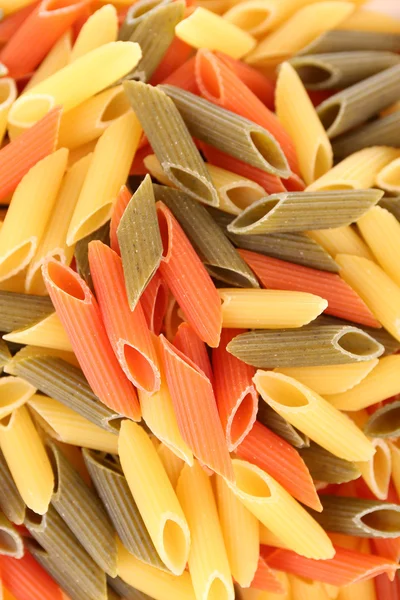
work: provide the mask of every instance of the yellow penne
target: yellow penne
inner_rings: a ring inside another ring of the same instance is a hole
[[[19,344],[39,346],[45,348],[49,348],[71,352],[73,351],[68,337],[63,326],[60,321],[56,313],[52,314],[24,329],[16,330],[3,336],[5,340]]]
[[[290,377],[277,373],[258,370],[253,380],[259,393],[266,402],[292,425],[307,435],[314,441],[327,450],[339,457],[349,461],[365,461],[370,459],[374,453],[373,445],[352,421],[346,416],[312,390]]]
[[[400,193],[400,159],[397,158],[386,166],[377,174],[376,179],[376,185],[380,188],[392,193]]]
[[[376,600],[377,598],[375,587],[374,579],[368,579],[368,580],[355,583],[341,587],[337,596],[335,596],[336,600],[353,600],[357,598],[364,600]],[[361,552],[369,553],[369,548],[368,544],[363,543],[360,549]],[[368,540],[363,540],[363,542],[368,542]]]
[[[306,184],[310,184],[330,170],[333,164],[333,154],[331,144],[324,128],[298,74],[289,63],[283,63],[280,68],[275,91],[275,105],[277,115],[283,126],[291,137],[295,145],[299,162],[300,172]]]
[[[132,161],[138,145],[142,130],[138,120],[133,112],[129,112],[112,123],[97,142],[90,165],[69,226],[67,237],[67,244],[72,245],[104,224],[110,217],[113,206],[121,187],[126,181]]]
[[[366,258],[373,260],[373,257],[368,247],[357,233],[352,226],[344,226],[344,227],[322,230],[317,230],[308,232],[307,235],[322,246],[334,259],[337,254],[349,254]]]
[[[218,50],[238,59],[248,54],[256,46],[256,40],[246,32],[225,20],[221,17],[202,7],[198,7],[190,16],[184,19],[177,25],[175,29],[177,37],[196,48],[208,48],[211,50]]]
[[[110,4],[107,4],[93,13],[86,21],[81,29],[72,49],[70,63],[91,51],[101,46],[111,42],[115,42],[117,38],[118,28],[118,18],[116,8]]]
[[[369,188],[374,185],[376,176],[382,169],[385,166],[400,155],[400,150],[393,148],[382,146],[376,146],[363,149],[349,156],[340,162],[324,175],[307,187],[307,191],[338,190],[343,190]]]
[[[0,290],[13,292],[20,293],[24,293],[25,289],[25,282],[27,271],[27,267],[15,275],[0,282]]]
[[[227,482],[230,488],[250,512],[254,514],[259,520],[285,543],[287,547],[300,554],[309,558],[320,559],[325,559],[333,557],[334,549],[328,536],[305,509],[279,484],[268,474],[256,466],[248,462],[236,459],[232,461],[236,479],[235,483]]]
[[[327,396],[327,399],[332,405],[341,410],[351,411],[357,411],[377,403],[399,393],[400,393],[400,355],[384,357],[380,359],[378,365],[373,369],[369,375],[356,386],[350,390],[341,394]]]
[[[260,42],[256,48],[246,58],[246,62],[264,65],[276,61],[280,61],[296,53],[324,32],[335,28],[353,12],[354,7],[351,3],[342,1],[327,1],[302,7],[296,12],[282,25],[275,31]]]
[[[285,328],[297,328],[309,323],[324,311],[327,306],[327,301],[317,296],[308,293],[288,291],[226,288],[218,289],[222,303],[222,309],[223,327],[232,328],[278,329]]]
[[[232,3],[231,0],[197,0],[196,5],[204,8],[212,12],[220,15],[226,12],[230,8]]]
[[[341,393],[351,389],[362,381],[372,370],[378,363],[378,359],[374,359],[365,362],[311,367],[276,368],[274,371],[293,378],[310,388],[322,396],[327,395]]]
[[[118,118],[131,111],[130,105],[122,86],[117,86],[104,91],[97,95],[87,100],[77,107],[62,116],[60,127],[58,145],[66,148],[75,149],[99,138],[102,133]]]
[[[49,435],[59,441],[75,446],[84,447],[104,452],[116,454],[118,451],[118,436],[103,429],[97,426],[69,408],[52,398],[41,395],[34,395],[29,399],[28,404],[32,410],[35,418],[39,417],[39,423]]]
[[[235,594],[229,564],[212,489],[209,477],[196,460],[192,467],[185,465],[180,475],[177,487],[177,495],[188,521],[191,535],[191,544],[188,563],[196,598],[203,600],[234,600]]]
[[[159,443],[157,448],[157,452],[163,464],[165,470],[168,476],[173,487],[175,488],[177,484],[180,474],[185,463],[182,459],[178,457],[175,453],[170,450],[168,446],[163,443]],[[154,435],[153,441],[158,440]]]
[[[67,149],[62,148],[38,162],[23,178],[20,182],[14,193],[2,227],[0,233],[0,281],[6,280],[25,268],[33,257],[43,235],[54,206],[64,173],[67,165],[68,153]]]
[[[323,585],[329,599],[333,600],[337,600],[340,591],[339,587],[324,583]]]
[[[25,406],[22,406],[0,422],[0,446],[15,483],[22,498],[28,507],[35,512],[43,514],[47,511],[54,487],[54,477],[50,462],[41,439]]]
[[[41,267],[47,258],[54,257],[69,266],[74,254],[74,246],[68,246],[66,240],[68,228],[86,176],[88,172],[92,156],[88,155],[73,165],[66,173],[63,179],[53,210],[42,238],[28,269],[25,285],[25,291],[31,294],[46,295],[47,291],[43,280]]]
[[[368,10],[369,9],[360,8],[340,24],[340,28],[345,30],[368,31],[387,33],[400,33],[400,21],[397,19],[387,14],[383,11],[379,12]]]
[[[35,394],[36,390],[31,384],[18,377],[9,376],[0,378],[0,420],[11,414],[16,409],[23,405]]]
[[[19,97],[10,110],[8,119],[10,124],[19,127],[29,127],[42,117],[52,108],[57,105],[62,105],[65,112],[74,108],[92,96],[108,87],[133,69],[141,58],[141,51],[138,44],[131,42],[110,42],[86,54],[38,84]],[[90,72],[90,78],[86,74]]]
[[[221,476],[216,476],[216,496],[220,521],[231,572],[234,579],[241,587],[249,587],[253,579],[258,566],[260,538],[260,529],[258,520],[242,503],[232,491]]]
[[[277,594],[273,592],[260,590],[255,588],[248,588],[242,589],[241,587],[238,597],[239,600],[296,600],[292,597],[290,584],[289,577],[286,573],[279,571],[275,571],[274,575],[279,581],[284,589],[284,593]]]
[[[97,144],[98,139],[95,139],[75,149],[70,151],[68,163],[69,168],[73,166],[77,162],[88,155],[93,153]]]
[[[400,255],[400,224],[394,216],[386,210],[378,205],[370,209],[365,215],[358,220],[357,225],[366,241],[374,254],[378,262],[387,274],[400,286],[400,266],[398,258]]]
[[[118,446],[121,465],[131,491],[154,545],[161,559],[170,570],[176,575],[183,573],[189,555],[190,539],[190,532],[183,512],[166,472],[154,446],[145,431],[138,425],[130,421],[126,420],[121,423]]]
[[[339,254],[334,258],[341,268],[340,274],[343,279],[357,292],[384,327],[398,340],[400,340],[400,287],[394,283],[392,279],[383,271],[383,269],[370,260],[361,257],[344,254]]]
[[[71,58],[72,42],[72,37],[71,30],[68,30],[56,43],[47,55],[33,75],[24,89],[25,93],[55,73],[69,64]],[[16,137],[11,130],[10,135],[11,138]],[[17,130],[19,134],[23,130]]]
[[[323,584],[317,581],[313,581],[309,579],[305,579],[301,577],[297,577],[293,575],[289,575],[289,579],[291,587],[291,592],[293,597],[297,600],[329,600],[329,597]]]
[[[10,108],[17,96],[17,88],[14,79],[8,77],[0,79],[0,146],[2,142],[6,131],[7,125],[7,121]]]
[[[392,472],[391,474],[393,483],[396,489],[397,494],[400,495],[400,452],[399,439],[395,440],[392,440],[388,442],[389,447],[391,452],[392,466]]]
[[[287,549],[287,545],[277,536],[274,534],[266,527],[262,524],[260,524],[260,543],[264,545],[268,545],[279,548]]]
[[[162,570],[151,566],[139,560],[129,553],[118,539],[117,544],[118,551],[117,558],[117,566],[118,576],[131,586],[157,600],[196,600],[190,576],[188,572],[184,572],[177,577]]]

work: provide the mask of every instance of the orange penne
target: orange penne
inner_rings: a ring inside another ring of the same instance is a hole
[[[373,540],[373,544],[374,548],[376,554],[380,556],[394,561],[398,563],[400,560],[400,537],[395,538],[378,538]]]
[[[198,336],[190,324],[183,322],[179,326],[173,341],[173,345],[182,353],[192,361],[206,376],[213,383],[213,374],[207,349],[204,343]]]
[[[218,292],[202,262],[196,253],[178,222],[168,208],[161,202],[157,202],[156,206],[162,240],[164,249],[163,256],[159,269],[162,276],[182,310],[186,319],[192,326],[201,339],[212,347],[218,347],[222,324],[222,316],[221,303]]]
[[[274,98],[275,84],[259,71],[247,64],[234,58],[216,50],[215,54],[217,58],[230,68],[236,75],[259,99],[264,104],[271,110],[274,110]]]
[[[33,126],[27,130],[15,140],[3,147],[0,151],[0,202],[15,190],[18,184],[26,173],[37,163],[55,150],[57,143],[58,132],[62,110],[61,107],[55,107],[44,117]]]
[[[154,334],[159,335],[162,329],[164,318],[166,314],[168,306],[168,297],[169,291],[167,285],[157,270],[154,275],[146,287],[141,297],[141,302],[144,314],[149,328]]]
[[[160,389],[160,374],[156,351],[154,347],[140,301],[136,305],[135,309],[131,312],[126,292],[123,268],[121,259],[114,251],[99,240],[90,242],[88,251],[90,270],[97,298],[105,327],[110,341],[120,364],[125,374],[135,386],[146,392],[153,393]]]
[[[322,510],[321,504],[309,471],[299,453],[287,442],[260,423],[256,421],[252,429],[236,450],[237,456],[254,464],[265,471],[279,483],[295,498],[304,504],[318,511]]]
[[[338,587],[367,580],[385,572],[392,581],[400,565],[392,561],[374,555],[340,547],[335,545],[336,554],[332,559],[322,560],[308,559],[290,550],[273,548],[268,546],[261,546],[261,554],[271,568],[287,572],[302,577],[333,585]]]
[[[281,583],[267,563],[261,555],[259,559],[256,573],[250,585],[250,588],[254,588],[260,590],[264,590],[272,592],[275,594],[284,594],[284,589]]]
[[[52,259],[43,264],[43,277],[49,294],[59,317],[67,333],[74,351],[82,369],[93,391],[103,403],[120,413],[135,420],[140,420],[140,409],[138,400],[135,390],[124,374],[119,364],[108,339],[97,302],[84,280],[70,268]]]
[[[399,600],[400,596],[400,580],[397,576],[392,582],[388,579],[386,575],[382,574],[383,575],[378,575],[375,579],[376,600]]]
[[[6,556],[0,555],[0,568],[4,586],[14,595],[17,600],[63,600],[65,597],[56,583],[26,549],[24,556],[18,560]]]
[[[152,76],[149,84],[156,85],[165,81],[167,77],[168,77],[188,60],[193,51],[193,48],[177,37],[175,37],[169,47],[161,62]]]
[[[328,306],[324,312],[331,315],[368,326],[377,328],[381,326],[367,306],[354,290],[338,275],[295,264],[275,258],[267,257],[257,253],[245,250],[239,250],[240,254],[257,276],[263,286],[268,289],[300,291],[313,293],[327,300]]]
[[[120,249],[117,235],[117,231],[119,223],[126,208],[132,196],[131,192],[129,190],[126,185],[123,185],[120,190],[114,205],[110,223],[110,244],[112,249],[120,256]]]
[[[0,24],[0,46],[6,44],[17,31],[21,26],[22,24],[33,11],[36,7],[38,3],[34,3],[29,5],[14,13],[6,17]]]
[[[180,432],[184,440],[191,449],[196,458],[208,467],[222,476],[230,480],[234,478],[232,465],[226,444],[216,405],[212,386],[209,380],[199,368],[161,335],[161,349],[167,382],[171,396]]]
[[[43,0],[28,16],[0,53],[0,59],[8,68],[11,76],[20,77],[29,73],[36,68],[59,38],[66,32],[85,10],[86,6],[93,0],[65,0],[61,3],[56,0]]]
[[[214,375],[214,388],[219,414],[230,452],[234,451],[250,431],[254,424],[258,408],[258,395],[252,380],[256,370],[226,351],[226,347],[229,342],[243,331],[238,329],[222,329],[221,340],[218,348],[213,349],[212,356]]]
[[[163,330],[167,339],[172,343],[178,330],[179,326],[183,322],[182,314],[178,304],[176,300],[170,292],[169,295],[167,307],[164,319]]]
[[[177,69],[170,74],[166,79],[162,81],[163,84],[167,84],[184,89],[195,94],[198,94],[198,87],[196,82],[195,71],[195,57],[190,58]]]
[[[300,174],[296,152],[294,144],[289,135],[285,130],[274,113],[270,111],[236,74],[223,62],[209,50],[201,49],[196,53],[195,73],[197,86],[202,96],[213,103],[242,116],[256,123],[270,132],[279,143],[288,161],[291,169],[296,174]]]

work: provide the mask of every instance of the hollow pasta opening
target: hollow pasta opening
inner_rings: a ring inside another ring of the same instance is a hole
[[[25,382],[21,380],[15,379],[3,379],[4,383],[0,386],[0,409],[13,405],[17,401],[21,399],[29,392],[30,386]]]
[[[33,255],[35,249],[35,245],[32,239],[25,242],[19,247],[18,247],[7,256],[0,264],[0,280],[3,280],[16,274],[24,268],[29,262]]]
[[[267,200],[263,199],[258,203],[253,204],[250,208],[237,217],[232,224],[235,227],[228,227],[228,229],[233,231],[239,228],[243,228],[248,227],[253,225],[263,218],[270,214],[279,204],[282,200],[278,198],[279,199],[269,199]]]
[[[250,468],[238,463],[234,463],[234,470],[236,478],[236,485],[243,493],[260,498],[267,498],[271,496],[271,492],[269,487],[265,480],[256,472]]]
[[[209,60],[209,59],[200,53],[197,59],[197,65],[199,69],[199,74],[202,86],[206,91],[208,95],[218,102],[222,99],[222,92],[221,83],[213,64]]]
[[[194,175],[177,166],[165,166],[166,175],[180,187],[202,200],[206,203],[210,204],[214,203],[214,198],[210,188],[212,184],[208,185],[201,180],[199,176]]]
[[[180,525],[171,519],[167,519],[164,526],[163,535],[163,543],[165,554],[168,558],[169,566],[176,569],[173,570],[179,571],[184,568],[187,558],[187,539],[185,534]]]
[[[328,82],[332,75],[331,71],[322,65],[308,65],[294,66],[298,74],[305,86],[313,86],[324,83]]]
[[[219,191],[225,194],[229,201],[237,207],[238,209],[243,210],[254,203],[256,201],[267,195],[266,192],[254,188],[247,184],[235,183],[228,187],[228,186]]]
[[[45,116],[54,106],[54,102],[53,98],[49,96],[47,97],[43,95],[29,95],[31,96],[22,97],[15,106],[15,108],[10,110],[10,124],[23,127],[30,127]]]
[[[129,371],[134,379],[136,380],[137,384],[148,392],[154,391],[156,384],[155,374],[151,364],[143,354],[129,344],[124,344],[123,351],[126,364]]]
[[[4,552],[8,554],[13,554],[19,552],[19,546],[15,537],[10,533],[4,530],[0,530],[0,549]]]
[[[226,586],[223,582],[219,577],[215,577],[208,591],[207,600],[229,600],[229,595]]]
[[[256,33],[258,28],[262,25],[266,24],[269,19],[271,15],[271,11],[267,8],[258,7],[260,8],[254,8],[248,9],[238,12],[237,17],[229,20],[237,25],[242,29],[251,33]]]
[[[247,393],[242,400],[233,415],[230,430],[230,436],[231,444],[234,445],[239,441],[246,432],[249,426],[251,425],[255,408],[256,399],[253,394]]]
[[[160,285],[157,290],[152,311],[150,328],[158,335],[161,331],[163,320],[166,310],[168,302],[168,292],[164,285]]]
[[[123,89],[113,97],[106,107],[101,117],[101,122],[107,124],[112,121],[122,116],[130,110],[130,103]]]
[[[261,379],[260,384],[263,390],[268,397],[275,402],[290,408],[300,408],[308,405],[308,400],[302,392],[292,384],[286,381],[273,377],[265,376]]]
[[[376,451],[372,459],[372,470],[375,478],[376,488],[377,488],[376,493],[386,497],[391,473],[391,467],[390,452],[386,444],[382,447],[378,442],[375,447]],[[399,524],[400,522],[400,516],[399,518]]]
[[[373,436],[378,433],[381,435],[388,435],[400,428],[400,405],[399,407],[394,408],[389,411],[385,412],[380,415],[376,416],[368,429],[368,435]]]
[[[356,356],[361,357],[365,356],[369,357],[373,354],[379,352],[379,344],[371,337],[360,331],[348,331],[339,337],[338,342],[339,347],[347,353]]]
[[[395,533],[400,531],[400,512],[390,509],[380,508],[363,516],[361,520],[366,526],[372,529],[380,531],[387,533]]]
[[[263,158],[275,169],[285,174],[288,169],[288,165],[285,157],[278,143],[269,136],[259,131],[250,131],[250,137],[254,145]]]
[[[85,300],[85,292],[79,280],[72,270],[67,269],[57,262],[50,262],[48,265],[48,274],[53,283],[64,292],[77,299],[83,301]]]
[[[341,104],[339,103],[333,104],[328,106],[324,108],[318,112],[320,119],[325,129],[329,129],[335,122],[339,115],[341,108]]]
[[[315,157],[314,163],[314,167],[312,177],[313,175],[313,181],[320,178],[323,175],[330,169],[331,165],[330,157],[328,155],[323,145],[319,143]],[[349,188],[352,189],[352,187]]]
[[[79,226],[67,240],[67,244],[71,245],[76,242],[85,237],[99,228],[109,219],[111,210],[113,205],[112,202],[109,202],[104,205],[89,215],[83,220]]]

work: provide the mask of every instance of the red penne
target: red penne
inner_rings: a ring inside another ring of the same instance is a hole
[[[168,341],[172,343],[178,330],[180,324],[184,322],[181,315],[181,311],[177,302],[175,298],[170,293],[168,300],[167,308],[164,320],[164,326],[163,330]]]
[[[400,581],[397,576],[391,583],[387,577],[383,574],[377,576],[374,581],[375,585],[376,596],[376,600],[399,600],[400,596]]]
[[[299,175],[299,167],[294,143],[274,113],[270,111],[236,74],[223,62],[209,50],[201,49],[196,53],[195,71],[196,83],[201,95],[208,100],[220,106],[252,121],[263,127],[271,133],[280,145],[288,161],[290,167],[293,172]]]
[[[212,351],[212,361],[214,373],[214,388],[218,410],[226,438],[229,451],[233,452],[249,433],[254,424],[258,408],[258,395],[252,380],[256,370],[226,351],[226,347],[229,342],[243,331],[238,329],[222,329],[220,345]]]
[[[140,300],[148,327],[154,334],[159,335],[161,332],[164,319],[168,306],[168,295],[169,293],[168,286],[162,278],[158,271],[156,272],[146,287],[142,295]]]
[[[283,486],[291,495],[304,504],[318,511],[323,510],[309,471],[296,449],[287,442],[256,420],[253,427],[246,437],[236,450],[238,457],[248,461],[264,470]]]
[[[221,302],[216,288],[199,257],[193,248],[181,227],[169,209],[161,202],[157,202],[156,206],[162,240],[164,249],[162,261],[159,268],[162,276],[182,310],[186,319],[192,326],[201,339],[212,347],[218,347],[222,324],[222,317]]]
[[[154,393],[160,389],[160,372],[156,353],[142,307],[139,301],[133,311],[130,310],[126,292],[123,268],[121,258],[110,248],[101,242],[97,240],[89,243],[89,260],[90,270],[100,310],[109,339],[120,364],[127,377],[137,387],[148,393]]]
[[[198,336],[190,324],[183,322],[179,326],[176,334],[172,343],[175,347],[201,369],[208,379],[213,383],[213,374],[207,349],[204,343]]]
[[[398,563],[400,560],[400,537],[395,538],[378,538],[373,540],[372,543],[374,547],[375,553],[379,556],[392,560]]]
[[[5,146],[0,151],[0,201],[3,201],[9,194],[13,192],[23,177],[36,163],[44,158],[55,150],[57,144],[58,132],[62,111],[62,107],[55,107],[38,122],[13,141]]]
[[[175,37],[168,49],[160,64],[154,73],[150,81],[150,85],[156,85],[164,81],[184,63],[188,60],[193,51],[192,47],[177,37]]]
[[[63,600],[63,595],[58,585],[33,557],[27,550],[21,559],[17,559],[2,555],[0,557],[0,567],[4,586],[15,596],[16,600]]]
[[[385,572],[392,581],[400,565],[392,561],[377,556],[348,549],[335,545],[336,554],[332,559],[320,560],[308,559],[290,550],[273,548],[268,546],[261,546],[261,554],[271,568],[293,574],[302,577],[333,585],[338,587],[367,580]]]
[[[84,374],[88,381],[93,391],[103,403],[120,413],[135,420],[140,420],[140,407],[135,390],[124,374],[113,351],[105,329],[97,302],[85,281],[71,269],[51,258],[42,267],[43,277],[49,294],[58,315],[67,333],[74,351]]]
[[[275,87],[274,83],[259,71],[239,60],[233,58],[221,52],[214,52],[218,59],[230,68],[236,75],[270,110],[274,110],[274,101]]]
[[[303,181],[299,176],[294,173],[291,173],[290,177],[286,179],[282,179],[282,183],[285,187],[287,191],[304,191],[306,187],[304,182]]]
[[[268,173],[250,165],[234,157],[230,156],[215,148],[204,143],[200,143],[200,147],[208,162],[214,165],[227,170],[254,181],[263,187],[268,194],[280,193],[287,191],[280,178],[275,175]]]
[[[31,72],[36,68],[59,38],[66,32],[85,10],[92,0],[65,0],[61,3],[56,0],[43,0],[25,20],[1,52],[0,59],[9,69],[10,76],[19,77]]]
[[[72,28],[72,37],[74,42],[75,42],[83,26],[91,15],[92,13],[92,8],[89,3],[88,5],[87,3],[84,10],[82,10],[78,18],[74,22]],[[93,3],[93,0],[91,0],[91,3]]]
[[[212,386],[210,381],[200,369],[169,342],[165,337],[160,335],[161,350],[168,387],[170,392],[179,429],[183,438],[199,461],[217,473],[230,480],[234,479],[233,469],[219,418]]]
[[[37,7],[37,3],[31,4],[12,14],[6,17],[0,24],[0,45],[7,43],[16,32],[20,28],[22,24],[33,11]]]
[[[244,250],[238,250],[242,257],[258,277],[264,288],[270,289],[308,292],[320,296],[328,301],[328,306],[324,312],[331,315],[368,326],[377,328],[381,326],[367,306],[354,290],[337,274],[326,272],[274,258],[264,256],[255,252]]]
[[[195,65],[196,57],[190,58],[178,68],[170,74],[167,78],[162,81],[163,84],[167,84],[175,86],[188,91],[195,94],[199,93],[195,75]]]
[[[284,592],[283,586],[274,573],[265,560],[260,556],[259,559],[256,573],[251,583],[250,587],[260,590],[264,590],[272,592],[275,594],[283,594]]]
[[[110,223],[110,240],[111,248],[120,256],[120,249],[118,240],[117,235],[117,231],[120,221],[125,210],[132,196],[131,192],[129,190],[126,185],[123,185],[120,190],[117,197],[116,201],[114,205],[113,211]]]

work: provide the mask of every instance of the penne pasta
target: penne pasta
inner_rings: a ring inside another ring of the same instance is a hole
[[[162,561],[176,576],[183,573],[189,555],[190,531],[183,512],[157,452],[146,433],[138,425],[126,420],[121,425],[119,440],[119,454],[123,471],[132,494],[155,547]]]
[[[46,263],[43,268],[43,274],[50,296],[62,323],[66,329],[72,346],[87,379],[94,392],[105,404],[117,409],[121,413],[136,419],[140,419],[140,408],[135,391],[125,376],[114,354],[101,318],[100,310],[94,297],[87,285],[74,271],[52,260]]]
[[[375,497],[381,500],[386,500],[388,496],[392,465],[390,449],[385,441],[381,439],[372,439],[371,441],[375,449],[375,453],[369,461],[362,462],[357,464],[364,481]],[[363,417],[360,424],[358,419],[359,413],[354,413],[350,416],[359,427],[364,421]]]
[[[297,430],[284,418],[271,408],[265,402],[259,402],[257,417],[257,420],[270,430],[288,442],[297,449],[306,448],[310,446],[310,440],[301,432]]]
[[[113,209],[110,222],[110,245],[113,250],[119,255],[121,254],[117,234],[117,230],[120,223],[122,217],[127,207],[132,196],[131,192],[126,185],[122,185],[120,189],[115,203]]]
[[[156,335],[160,334],[168,305],[168,287],[164,280],[161,277],[157,270],[149,282],[141,297],[141,303],[149,329]]]
[[[400,113],[396,112],[384,117],[377,119],[350,132],[337,137],[334,141],[333,146],[335,157],[344,158],[367,147],[379,145],[397,147],[398,134],[400,130]],[[385,187],[385,180],[379,181],[381,187]],[[384,167],[383,172],[385,173],[388,167]],[[381,180],[380,172],[377,176]]]
[[[315,443],[311,443],[309,447],[300,449],[300,455],[304,461],[314,481],[324,481],[328,483],[343,483],[357,479],[361,474],[359,469],[355,463],[341,459]]]
[[[139,0],[139,2],[132,4],[127,10],[119,32],[119,39],[124,41],[128,40],[134,32],[136,28],[152,14],[157,11],[159,7],[164,5],[169,4],[170,0]]]
[[[13,411],[24,405],[33,395],[36,390],[31,384],[18,377],[9,376],[0,378],[0,419],[4,419],[13,413]]]
[[[11,204],[0,232],[0,281],[3,281],[23,270],[29,263],[33,257],[44,234],[46,226],[50,218],[67,164],[68,150],[60,149],[37,163],[23,178],[19,184],[13,196]],[[21,210],[24,214],[24,221],[20,220]],[[53,176],[47,176],[50,170]]]
[[[397,400],[385,404],[372,413],[364,425],[363,428],[366,434],[371,437],[377,438],[398,437],[400,434],[400,424],[398,421],[398,410],[400,406],[400,402]]]
[[[226,328],[278,329],[285,328],[298,328],[309,323],[324,311],[327,306],[327,301],[315,295],[302,292],[290,292],[274,290],[241,290],[233,288],[223,288],[218,290],[222,303],[222,325]]]
[[[341,29],[327,31],[313,41],[310,45],[306,47],[298,53],[299,55],[327,53],[363,51],[384,51],[397,52],[400,45],[400,36],[397,34],[393,34],[386,32],[368,31],[345,29]]]
[[[340,412],[310,389],[291,378],[277,373],[262,371],[257,371],[254,380],[258,391],[266,402],[283,417],[321,446],[333,454],[348,461],[365,461],[370,459],[375,451],[373,445],[350,419]]]
[[[240,214],[241,210],[248,206],[265,195],[265,190],[256,182],[216,166],[207,163],[206,166],[211,176],[213,183],[219,194],[219,209],[232,214]]]
[[[2,579],[4,595],[4,600],[25,600],[28,598],[31,600],[63,600],[63,593],[54,580],[38,562],[34,558],[30,552],[26,550],[24,556],[17,560],[3,556],[0,557],[0,565],[2,573]]]
[[[360,8],[356,11],[341,24],[341,28],[346,30],[367,31],[390,33],[400,33],[400,26],[399,21],[389,14],[382,13],[367,9],[368,8]]]
[[[17,89],[15,81],[12,78],[6,77],[0,80],[0,144],[2,143],[7,127],[7,120],[9,111],[12,104],[17,98]]]
[[[328,600],[329,596],[328,596],[323,584],[319,582],[290,575],[289,579],[291,587],[291,591],[295,598],[299,600]]]
[[[75,247],[74,256],[76,265],[76,269],[79,275],[85,280],[91,291],[94,291],[94,287],[89,263],[89,244],[94,240],[98,240],[107,245],[110,243],[110,221],[107,221],[106,223],[96,230],[78,241]]]
[[[175,36],[154,73],[150,81],[151,85],[156,85],[166,80],[171,75],[177,71],[181,66],[185,64],[192,54],[192,48],[187,44]]]
[[[69,64],[71,58],[72,44],[72,39],[71,30],[67,30],[58,40],[33,74],[24,89],[26,91],[38,84]],[[11,137],[17,136],[22,133],[23,129],[9,125],[9,133]]]
[[[207,376],[210,381],[214,383],[214,376],[206,344],[200,339],[191,326],[187,322],[182,322],[178,328],[172,343],[180,352],[188,358]]]
[[[168,446],[161,442],[157,450],[157,452],[163,464],[164,468],[173,487],[175,489],[181,472],[184,465],[184,461],[173,452]]]
[[[53,472],[42,441],[30,417],[28,410],[25,406],[21,406],[13,411],[12,415],[3,419],[0,425],[0,447],[19,493],[28,507],[38,513],[43,514],[47,511],[53,491],[54,481]]]
[[[384,196],[379,203],[379,207],[380,206],[388,211],[395,216],[398,221],[399,221],[400,213],[400,204],[399,202],[400,198],[396,196],[397,197],[392,197]]]
[[[376,182],[379,187],[391,193],[395,193],[399,192],[400,188],[400,172],[399,165],[400,161],[397,159],[395,159],[381,170],[376,177]]]
[[[94,12],[87,20],[82,27],[72,49],[70,60],[71,63],[93,50],[108,43],[115,42],[117,38],[118,28],[117,11],[111,4],[107,4]]]
[[[9,469],[5,457],[0,449],[0,480],[2,492],[0,496],[0,508],[2,512],[11,522],[17,525],[21,525],[24,522],[26,506],[17,488],[12,475]]]
[[[341,227],[323,230],[307,231],[307,236],[319,244],[334,258],[337,254],[349,254],[364,257],[373,260],[372,254],[368,247],[352,226],[345,226]]]

